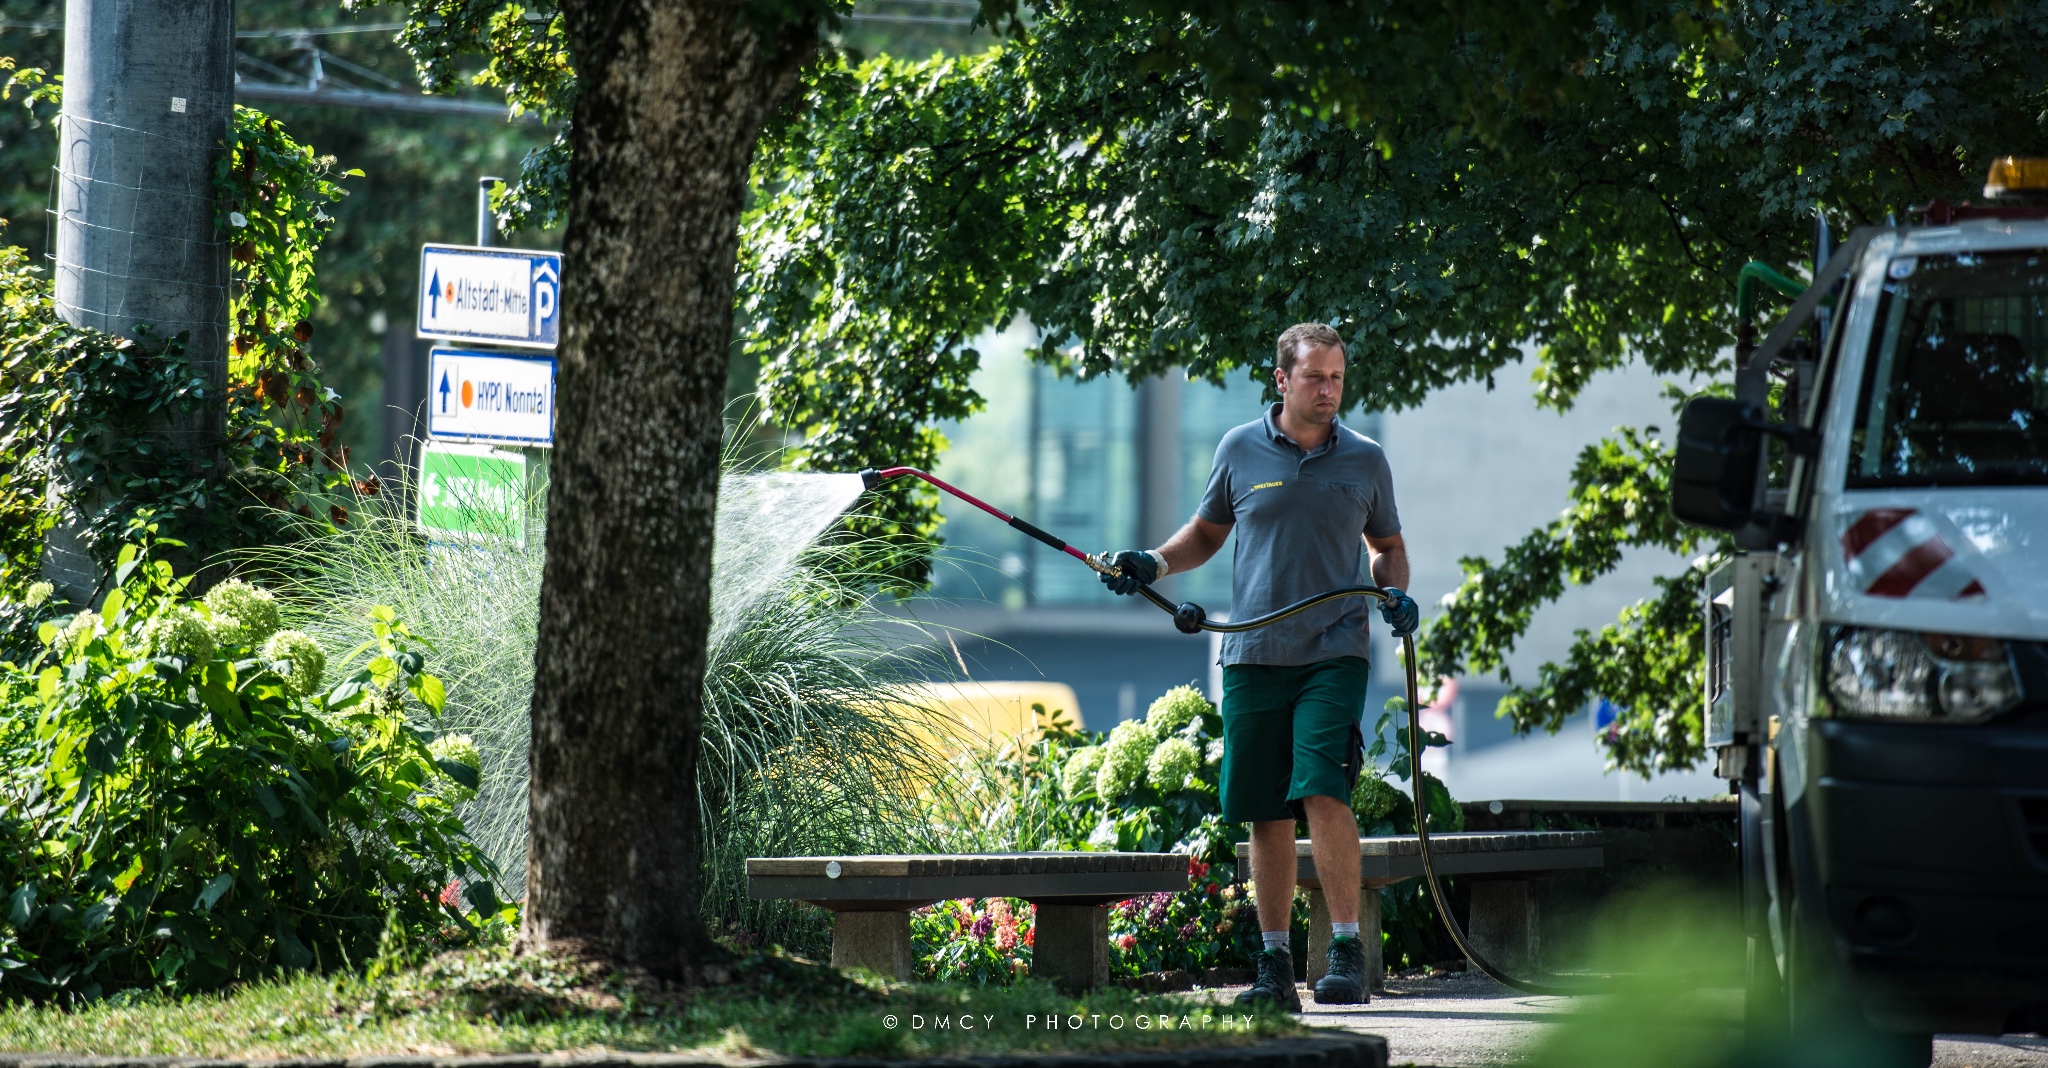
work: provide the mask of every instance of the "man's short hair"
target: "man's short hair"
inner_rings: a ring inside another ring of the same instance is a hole
[[[1283,372],[1291,373],[1303,345],[1319,348],[1332,346],[1344,352],[1344,344],[1336,331],[1325,323],[1305,322],[1290,326],[1279,337],[1276,349],[1276,367]]]

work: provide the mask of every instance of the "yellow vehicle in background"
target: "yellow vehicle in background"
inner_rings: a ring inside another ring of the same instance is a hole
[[[926,739],[935,754],[948,759],[972,752],[1024,754],[1049,731],[1083,729],[1076,692],[1067,684],[1041,681],[972,681],[959,683],[927,683],[910,688],[905,701],[895,705],[914,734]]]

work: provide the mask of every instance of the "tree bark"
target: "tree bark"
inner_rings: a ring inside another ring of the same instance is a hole
[[[555,455],[532,706],[530,835],[522,945],[572,953],[674,979],[691,979],[713,951],[698,914],[698,818],[694,787],[709,612],[711,552],[740,217],[755,141],[773,109],[797,90],[799,69],[816,46],[815,20],[780,27],[747,19],[737,4],[690,0],[564,0],[562,7],[580,83],[573,123]]]

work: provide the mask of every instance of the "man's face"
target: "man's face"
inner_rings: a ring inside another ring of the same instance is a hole
[[[1335,420],[1342,399],[1345,362],[1342,350],[1334,346],[1303,346],[1294,360],[1292,370],[1276,369],[1276,385],[1281,394],[1284,412],[1296,420],[1312,424],[1326,424]]]

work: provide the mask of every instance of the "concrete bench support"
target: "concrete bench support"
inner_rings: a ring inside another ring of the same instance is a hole
[[[1382,924],[1381,902],[1377,887],[1363,887],[1360,894],[1359,911],[1360,935],[1364,950],[1370,991],[1384,991],[1384,949],[1380,935]],[[1312,985],[1327,973],[1329,944],[1332,940],[1330,915],[1323,890],[1319,887],[1307,888],[1310,911],[1306,967],[1307,981]]]
[[[808,902],[835,912],[832,965],[842,968],[860,967],[900,979],[911,979],[915,966],[909,919],[910,911],[946,898],[1018,897],[1036,906],[1033,972],[1076,994],[1108,981],[1107,904],[1140,895],[1184,890],[1188,884],[1188,858],[1174,854],[1040,852],[1011,854],[750,858],[747,862],[749,896],[756,899],[794,899]]]
[[[1034,975],[1052,982],[1063,992],[1075,993],[1107,985],[1109,969],[1108,908],[1102,905],[1067,905],[1042,903],[1037,905],[1033,951]]]
[[[1481,879],[1471,884],[1471,912],[1468,936],[1479,954],[1497,967],[1512,974],[1534,970],[1540,958],[1539,924],[1536,906],[1529,881],[1508,879]]]
[[[1472,913],[1467,929],[1476,949],[1495,965],[1511,972],[1534,970],[1539,961],[1536,911],[1528,880],[1562,870],[1603,866],[1604,850],[1600,832],[1512,831],[1508,832],[1431,834],[1430,841],[1439,876],[1462,876],[1472,888]],[[1367,966],[1373,990],[1385,989],[1379,888],[1423,875],[1418,839],[1401,836],[1360,839],[1360,936],[1367,950]],[[1297,883],[1308,891],[1311,916],[1305,971],[1311,984],[1326,973],[1331,921],[1308,839],[1297,841]],[[1237,846],[1240,863],[1248,868],[1249,845]]]
[[[831,965],[839,969],[864,968],[881,975],[907,981],[913,977],[914,959],[910,928],[910,914],[905,911],[849,911],[838,911],[834,915]]]

